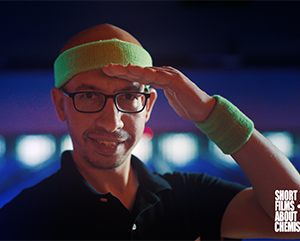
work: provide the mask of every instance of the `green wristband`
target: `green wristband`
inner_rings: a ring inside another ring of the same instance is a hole
[[[214,95],[213,98],[215,98],[217,101],[214,108],[209,116],[205,121],[201,122],[195,122],[195,124],[201,131],[207,135],[209,139],[215,143],[225,154],[232,154],[241,148],[249,139],[254,129],[254,125],[252,121],[235,106],[230,102],[224,98],[218,95]]]

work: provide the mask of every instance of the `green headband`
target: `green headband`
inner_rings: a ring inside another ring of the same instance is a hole
[[[137,45],[117,39],[111,39],[109,40],[102,40],[81,45],[75,47],[67,50],[58,56],[54,63],[54,67],[55,87],[60,88],[65,84],[74,76],[79,73],[87,71],[96,69],[100,69],[112,63],[124,65],[128,65],[130,63],[143,67],[152,67],[152,59],[149,53],[143,48]]]

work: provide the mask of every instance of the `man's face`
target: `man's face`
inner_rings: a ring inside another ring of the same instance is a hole
[[[132,114],[119,112],[116,107],[112,98],[107,99],[106,105],[102,111],[97,113],[81,113],[75,110],[72,99],[66,96],[62,96],[63,100],[63,110],[70,135],[72,139],[74,148],[73,155],[74,159],[84,162],[94,168],[101,169],[112,169],[118,167],[125,161],[130,159],[130,155],[132,150],[140,139],[144,130],[144,126],[150,115],[151,109],[154,103],[156,95],[152,95],[148,100],[146,108],[142,112]],[[123,92],[129,92],[144,91],[144,86],[138,83],[134,83],[116,78],[108,77],[100,70],[93,70],[78,74],[69,81],[63,88],[69,93],[85,91],[91,91],[100,92],[104,94],[111,95]]]

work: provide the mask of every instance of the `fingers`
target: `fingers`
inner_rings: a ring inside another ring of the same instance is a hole
[[[147,67],[145,68],[131,64],[130,64],[126,66],[122,65],[110,64],[110,65],[103,67],[103,71],[106,75],[119,78],[124,79],[135,82],[139,82],[139,83],[147,85],[151,85],[156,88],[162,88],[170,83],[174,77],[172,73],[171,72],[171,68],[169,67]]]
[[[126,66],[120,65],[111,64],[107,66],[102,67],[104,68],[102,69],[105,74],[112,77],[118,77],[116,78],[126,79],[130,81],[131,80],[135,79],[135,77],[131,75]]]
[[[133,66],[130,64],[126,66],[122,65],[110,64],[110,65],[103,67],[103,71],[106,75],[119,78],[126,79],[130,81],[136,81],[140,82],[145,81],[147,82],[147,80],[151,82],[151,80],[148,80],[151,73],[145,73],[150,71],[141,67],[137,66]],[[148,78],[144,78],[144,75],[148,76]]]

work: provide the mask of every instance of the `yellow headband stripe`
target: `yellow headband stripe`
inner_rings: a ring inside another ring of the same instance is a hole
[[[128,65],[130,63],[143,67],[152,67],[152,59],[149,53],[143,48],[137,45],[117,39],[111,39],[109,40],[102,40],[81,45],[75,47],[67,50],[58,56],[54,63],[54,67],[55,87],[60,88],[65,84],[74,76],[79,73],[87,71],[96,69],[100,69],[112,63],[124,65]]]

